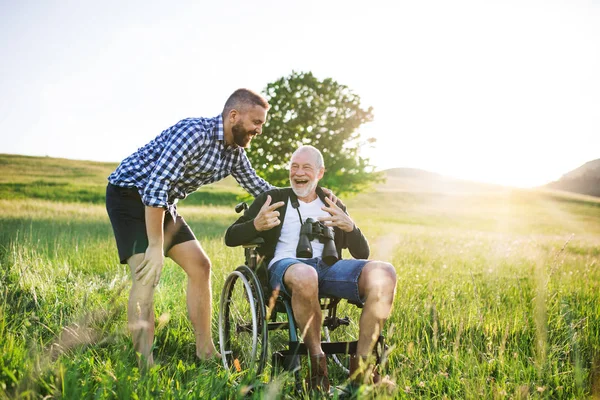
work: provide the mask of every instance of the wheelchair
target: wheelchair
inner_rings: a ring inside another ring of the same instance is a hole
[[[301,341],[301,334],[294,318],[290,298],[285,294],[272,291],[269,284],[267,264],[260,259],[257,250],[264,242],[262,238],[258,238],[244,245],[245,262],[227,276],[222,290],[219,309],[219,342],[223,365],[227,369],[243,378],[271,380],[284,371],[293,374],[297,392],[302,391],[302,358],[308,356],[307,348]],[[357,340],[352,340],[347,329],[353,322],[347,317],[340,318],[338,314],[341,298],[323,297],[320,302],[324,318],[322,322],[322,348],[328,359],[330,378],[337,376],[341,382],[348,378],[349,355],[356,352]],[[381,363],[385,348],[384,339],[381,334],[373,350],[376,364]],[[247,208],[245,202],[235,206],[238,213]]]

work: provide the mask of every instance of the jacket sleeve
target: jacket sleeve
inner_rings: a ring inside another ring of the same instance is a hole
[[[227,229],[225,236],[225,244],[230,247],[240,246],[241,245],[249,242],[259,236],[259,233],[254,226],[254,219],[258,214],[261,208],[266,201],[267,196],[270,192],[265,192],[256,197],[256,198],[250,206],[238,220]]]
[[[370,248],[368,242],[366,238],[355,223],[354,228],[351,232],[345,232],[345,240],[344,247],[348,248],[349,252],[356,259],[368,259],[370,254]],[[345,206],[338,202],[338,206],[347,214],[349,215]]]
[[[355,224],[354,230],[346,234],[346,241],[348,249],[353,257],[356,259],[368,259],[370,254],[370,250],[369,245],[367,240],[358,227]]]

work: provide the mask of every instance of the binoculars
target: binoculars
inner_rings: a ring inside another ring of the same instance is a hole
[[[301,227],[299,239],[296,251],[296,256],[299,258],[312,258],[313,256],[311,241],[318,237],[320,243],[324,244],[322,259],[329,267],[338,261],[338,255],[334,240],[334,232],[332,228],[327,226],[322,223],[311,218],[307,218]]]

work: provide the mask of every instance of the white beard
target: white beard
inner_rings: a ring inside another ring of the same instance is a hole
[[[307,182],[306,186],[303,188],[296,188],[293,183],[292,185],[292,189],[296,196],[300,198],[306,197],[315,190],[316,187],[318,183],[318,182],[317,178],[315,180]]]

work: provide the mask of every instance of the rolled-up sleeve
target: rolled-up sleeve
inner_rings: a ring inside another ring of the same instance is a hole
[[[206,132],[197,125],[184,120],[169,129],[170,131],[167,137],[165,146],[150,175],[142,197],[142,202],[147,206],[167,208],[168,206],[169,191],[173,183],[182,177],[188,163],[193,153],[206,144]]]
[[[257,175],[243,149],[239,149],[241,150],[238,161],[233,167],[232,171],[232,175],[241,186],[250,194],[254,197],[256,197],[262,193],[275,188],[274,186],[273,186]]]

